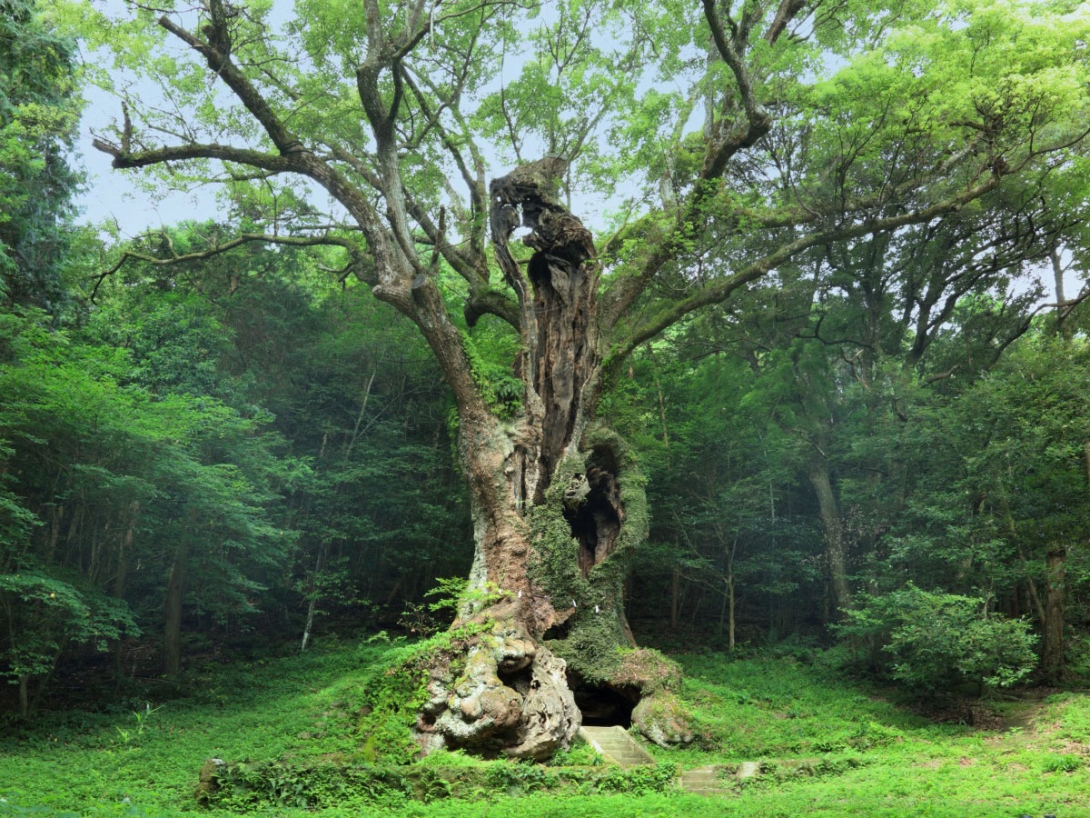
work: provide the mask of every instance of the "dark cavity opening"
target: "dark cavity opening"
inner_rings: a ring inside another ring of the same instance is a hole
[[[636,703],[632,698],[610,687],[590,685],[569,676],[569,685],[571,686],[575,702],[582,714],[582,723],[587,726],[620,726],[626,729],[631,726],[632,713]]]
[[[529,666],[512,671],[507,671],[501,666],[498,670],[497,674],[500,680],[507,686],[513,689],[524,697],[535,688],[539,685],[533,678],[531,670]]]
[[[544,632],[542,639],[543,641],[556,640],[564,640],[568,638],[570,631],[570,624],[566,619],[564,622],[554,625]]]
[[[580,543],[578,562],[583,575],[587,576],[592,567],[602,562],[612,551],[623,522],[624,511],[620,501],[619,488],[616,476],[616,462],[612,452],[605,449],[596,449],[588,459],[586,474],[576,474],[565,494],[565,516],[571,527],[573,537]]]

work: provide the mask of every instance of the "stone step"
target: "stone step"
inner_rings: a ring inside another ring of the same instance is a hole
[[[709,766],[683,771],[680,782],[681,786],[686,792],[700,795],[717,796],[733,795],[734,791],[725,785],[727,780],[719,775],[721,771],[731,770],[729,777],[739,781],[754,777],[760,773],[760,767],[758,762],[741,762],[732,771],[730,767],[720,766]]]
[[[757,776],[760,771],[760,766],[758,762],[749,761],[740,763],[735,774],[736,778],[740,780]]]
[[[585,726],[580,728],[578,735],[605,758],[623,767],[655,764],[653,757],[632,738],[623,728],[618,726],[604,727],[589,727]]]

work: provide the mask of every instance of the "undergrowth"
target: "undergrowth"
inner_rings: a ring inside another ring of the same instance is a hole
[[[375,674],[412,654],[411,648],[380,641],[326,646],[302,656],[202,668],[184,680],[185,695],[134,700],[101,712],[42,713],[28,724],[7,720],[0,735],[0,815],[106,815],[111,816],[216,815],[351,816],[374,814],[436,818],[560,816],[766,816],[825,815],[912,816],[1075,815],[1090,813],[1090,703],[1082,693],[1064,692],[1040,701],[995,703],[989,730],[955,722],[936,724],[886,700],[879,691],[843,680],[831,666],[768,655],[736,660],[722,655],[676,657],[686,672],[681,696],[696,714],[699,746],[673,752],[650,748],[661,765],[623,773],[580,745],[546,765],[507,761],[486,761],[458,752],[442,752],[422,762],[400,767],[368,764],[365,739],[358,733],[365,701],[376,701]],[[200,768],[210,758],[224,759],[245,783],[208,808],[199,808],[195,794]],[[702,797],[681,792],[672,785],[674,769],[718,765],[728,797]],[[759,775],[739,782],[733,772],[743,760],[759,762]]]

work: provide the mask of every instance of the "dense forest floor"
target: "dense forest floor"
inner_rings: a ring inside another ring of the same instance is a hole
[[[170,815],[179,814],[481,816],[750,815],[1090,815],[1090,698],[1078,691],[1027,691],[1017,697],[929,706],[894,700],[880,690],[843,677],[826,654],[769,652],[736,660],[721,654],[678,656],[687,674],[683,693],[698,717],[699,745],[676,753],[650,748],[661,765],[682,770],[717,765],[727,796],[708,797],[686,794],[650,775],[607,776],[588,748],[577,749],[551,766],[503,761],[484,762],[455,753],[441,753],[414,767],[425,772],[427,804],[380,782],[406,781],[394,770],[339,781],[336,772],[368,762],[367,750],[353,734],[360,683],[396,647],[381,639],[348,643],[324,642],[303,656],[256,658],[244,663],[204,663],[186,677],[183,689],[135,686],[127,691],[103,690],[101,700],[115,702],[95,712],[75,709],[39,713],[28,723],[7,722],[0,743],[0,815]],[[250,770],[279,771],[270,796],[250,794],[220,808],[199,808],[194,794],[202,765],[210,758],[248,762]],[[738,782],[731,773],[741,761],[761,762],[758,776]],[[473,787],[442,785],[454,769]],[[571,783],[563,792],[544,790],[562,779]],[[595,769],[595,782],[577,771]],[[308,781],[303,770],[321,771]]]

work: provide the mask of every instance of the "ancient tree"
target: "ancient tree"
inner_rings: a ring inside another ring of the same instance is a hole
[[[268,9],[201,0],[176,10],[135,4],[127,22],[101,20],[101,43],[115,48],[127,70],[162,81],[162,101],[126,95],[115,131],[94,140],[118,168],[160,174],[164,184],[222,181],[238,213],[236,234],[187,258],[226,252],[246,241],[328,246],[343,257],[342,276],[356,278],[418,328],[441,366],[458,408],[458,454],[472,503],[476,554],[458,622],[460,638],[434,654],[415,728],[419,743],[542,758],[568,743],[585,712],[629,719],[659,743],[685,741],[689,733],[671,692],[677,671],[654,653],[637,650],[623,614],[624,559],[646,537],[648,514],[636,459],[597,412],[634,350],[696,311],[726,302],[739,289],[775,283],[778,270],[831,246],[938,220],[963,208],[982,207],[1013,178],[1024,184],[1061,167],[1080,139],[1087,98],[1077,43],[1085,24],[967,2],[947,10],[902,3],[832,4],[807,0],[715,0],[657,3],[377,0],[349,4],[300,0],[294,20],[278,27]],[[498,402],[473,339],[483,325],[517,335],[517,355],[509,363],[522,395]],[[596,240],[586,224],[608,222],[590,208],[612,189],[616,215]],[[166,249],[125,254],[165,265],[179,260]],[[1029,29],[1049,47],[1026,48]]]

